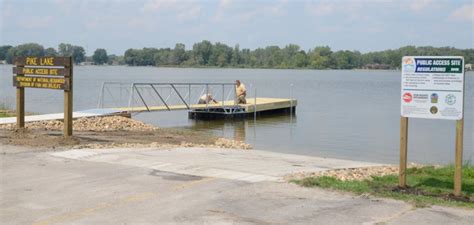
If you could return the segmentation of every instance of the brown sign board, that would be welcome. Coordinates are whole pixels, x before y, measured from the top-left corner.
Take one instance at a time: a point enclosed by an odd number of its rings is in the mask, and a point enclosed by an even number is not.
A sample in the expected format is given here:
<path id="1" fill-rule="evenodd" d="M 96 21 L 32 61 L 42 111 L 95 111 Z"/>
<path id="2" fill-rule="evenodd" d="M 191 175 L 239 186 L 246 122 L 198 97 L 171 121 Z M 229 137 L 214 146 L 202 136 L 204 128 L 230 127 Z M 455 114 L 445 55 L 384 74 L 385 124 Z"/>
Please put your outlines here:
<path id="1" fill-rule="evenodd" d="M 21 76 L 13 76 L 13 85 L 16 87 L 38 88 L 48 89 L 65 90 L 70 90 L 70 82 L 69 78 L 61 78 L 43 77 L 39 77 L 27 76 L 29 77 Z"/>
<path id="2" fill-rule="evenodd" d="M 42 57 L 29 56 L 25 57 L 19 57 L 15 58 L 14 63 L 14 65 L 19 66 L 33 66 L 44 67 L 59 66 L 70 67 L 71 65 L 71 58 L 69 57 Z"/>
<path id="3" fill-rule="evenodd" d="M 13 67 L 13 74 L 33 75 L 42 76 L 69 76 L 70 74 L 70 70 L 65 68 L 51 68 L 23 67 Z"/>
<path id="4" fill-rule="evenodd" d="M 72 116 L 73 112 L 73 61 L 72 57 L 54 57 L 32 56 L 25 57 L 18 57 L 14 59 L 14 63 L 13 74 L 18 75 L 13 77 L 13 84 L 16 88 L 16 96 L 17 128 L 22 129 L 25 127 L 25 88 L 36 88 L 47 89 L 64 90 L 64 136 L 72 136 L 73 130 Z"/>

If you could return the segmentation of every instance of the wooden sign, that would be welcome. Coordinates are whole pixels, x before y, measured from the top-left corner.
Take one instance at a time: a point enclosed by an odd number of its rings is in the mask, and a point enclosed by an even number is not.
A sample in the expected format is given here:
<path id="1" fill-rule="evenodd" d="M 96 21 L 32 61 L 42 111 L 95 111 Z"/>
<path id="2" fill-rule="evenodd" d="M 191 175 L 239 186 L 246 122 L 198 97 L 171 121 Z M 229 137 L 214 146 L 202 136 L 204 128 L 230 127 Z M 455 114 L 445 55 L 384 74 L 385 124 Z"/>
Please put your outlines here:
<path id="1" fill-rule="evenodd" d="M 29 56 L 27 57 L 19 57 L 15 58 L 14 63 L 15 66 L 39 66 L 46 67 L 57 66 L 70 67 L 72 64 L 72 59 L 69 57 L 41 57 Z"/>
<path id="2" fill-rule="evenodd" d="M 66 90 L 70 90 L 70 85 L 69 84 L 70 79 L 68 78 L 63 78 L 41 77 L 35 77 L 17 76 L 13 76 L 13 85 L 16 87 L 21 87 L 42 88 L 51 89 Z"/>
<path id="3" fill-rule="evenodd" d="M 73 88 L 72 84 L 73 78 L 73 62 L 72 57 L 46 57 L 29 56 L 25 57 L 18 57 L 14 59 L 14 63 L 13 74 L 17 74 L 13 78 L 13 86 L 15 86 L 17 90 L 17 100 L 16 104 L 17 118 L 17 128 L 24 128 L 25 114 L 24 108 L 25 100 L 24 94 L 25 92 L 24 88 L 38 88 L 47 89 L 64 90 L 64 136 L 72 136 L 72 119 L 73 101 L 72 94 Z"/>
<path id="4" fill-rule="evenodd" d="M 22 67 L 13 67 L 13 74 L 33 75 L 40 76 L 69 76 L 69 69 L 63 68 L 40 68 Z"/>

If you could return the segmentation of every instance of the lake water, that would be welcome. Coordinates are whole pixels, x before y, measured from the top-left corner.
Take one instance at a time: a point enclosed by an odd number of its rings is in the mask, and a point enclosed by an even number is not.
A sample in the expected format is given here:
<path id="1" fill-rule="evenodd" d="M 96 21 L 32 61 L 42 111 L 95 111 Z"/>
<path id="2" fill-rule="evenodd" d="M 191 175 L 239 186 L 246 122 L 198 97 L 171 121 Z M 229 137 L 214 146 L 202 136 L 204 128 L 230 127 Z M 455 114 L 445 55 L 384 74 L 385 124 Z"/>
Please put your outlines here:
<path id="1" fill-rule="evenodd" d="M 255 148 L 271 151 L 387 163 L 397 163 L 399 158 L 400 71 L 278 70 L 244 69 L 190 69 L 168 68 L 111 66 L 75 66 L 74 71 L 74 110 L 96 108 L 102 81 L 112 81 L 128 83 L 135 82 L 232 82 L 237 78 L 246 84 L 250 95 L 256 87 L 259 97 L 279 97 L 288 98 L 292 95 L 299 101 L 294 118 L 287 115 L 246 120 L 242 121 L 195 121 L 187 119 L 187 111 L 145 113 L 137 114 L 135 118 L 163 127 L 174 127 L 197 130 L 221 136 L 239 139 L 253 144 Z M 421 163 L 452 163 L 454 159 L 455 121 L 418 119 L 411 119 L 409 125 L 409 161 Z M 62 112 L 63 96 L 60 91 L 48 90 L 26 89 L 26 111 L 40 113 Z M 469 71 L 466 75 L 465 109 L 464 160 L 474 160 L 474 73 Z M 14 109 L 15 90 L 12 86 L 11 65 L 0 65 L 0 101 Z M 117 96 L 123 94 L 113 91 L 109 94 Z M 293 84 L 293 92 L 289 86 Z"/>

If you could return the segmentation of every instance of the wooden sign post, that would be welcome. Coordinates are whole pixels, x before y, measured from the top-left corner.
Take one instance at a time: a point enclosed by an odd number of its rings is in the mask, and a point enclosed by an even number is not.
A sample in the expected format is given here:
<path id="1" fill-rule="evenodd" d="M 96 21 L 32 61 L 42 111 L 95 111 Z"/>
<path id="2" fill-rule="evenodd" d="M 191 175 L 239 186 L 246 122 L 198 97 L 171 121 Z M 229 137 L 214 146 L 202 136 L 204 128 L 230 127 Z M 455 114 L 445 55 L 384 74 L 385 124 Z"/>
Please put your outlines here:
<path id="1" fill-rule="evenodd" d="M 406 176 L 408 144 L 408 118 L 442 119 L 449 120 L 456 120 L 455 166 L 454 183 L 454 195 L 460 196 L 462 188 L 462 165 L 463 143 L 463 130 L 464 122 L 463 118 L 464 110 L 464 58 L 456 56 L 405 56 L 402 60 L 401 103 L 400 136 L 400 152 L 399 187 L 406 187 Z"/>
<path id="2" fill-rule="evenodd" d="M 73 79 L 73 66 L 72 57 L 41 57 L 30 56 L 26 57 L 18 57 L 14 59 L 13 74 L 17 74 L 13 78 L 13 86 L 15 86 L 17 90 L 17 99 L 16 103 L 17 117 L 17 128 L 24 128 L 25 123 L 25 88 L 39 88 L 60 90 L 64 90 L 64 136 L 72 136 L 72 129 L 73 93 L 72 83 Z"/>
<path id="3" fill-rule="evenodd" d="M 456 121 L 456 137 L 455 158 L 455 165 L 454 186 L 454 194 L 455 196 L 459 196 L 461 195 L 462 187 L 462 169 L 463 147 L 463 133 L 464 121 L 463 119 Z"/>
<path id="4" fill-rule="evenodd" d="M 399 175 L 399 186 L 402 187 L 406 187 L 406 179 L 407 159 L 407 151 L 408 145 L 407 147 L 408 139 L 408 118 L 406 117 L 401 117 L 400 122 L 400 154 Z"/>

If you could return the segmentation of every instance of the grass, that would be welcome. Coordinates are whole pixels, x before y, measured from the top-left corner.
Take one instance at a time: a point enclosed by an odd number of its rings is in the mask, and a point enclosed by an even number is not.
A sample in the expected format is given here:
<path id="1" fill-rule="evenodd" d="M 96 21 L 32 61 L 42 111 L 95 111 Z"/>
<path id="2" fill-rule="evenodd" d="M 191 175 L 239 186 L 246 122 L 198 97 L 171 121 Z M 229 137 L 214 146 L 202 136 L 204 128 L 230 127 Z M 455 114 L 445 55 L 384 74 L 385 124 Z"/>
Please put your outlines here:
<path id="1" fill-rule="evenodd" d="M 0 118 L 5 117 L 12 117 L 16 115 L 16 114 L 9 111 L 10 110 L 5 110 L 0 108 Z"/>
<path id="2" fill-rule="evenodd" d="M 430 166 L 419 168 L 410 168 L 407 172 L 407 181 L 408 187 L 404 189 L 398 188 L 398 175 L 390 175 L 374 177 L 370 180 L 356 181 L 344 181 L 331 177 L 326 176 L 318 177 L 310 177 L 299 180 L 293 180 L 294 183 L 307 187 L 317 187 L 326 188 L 360 194 L 366 193 L 380 197 L 387 197 L 406 201 L 412 203 L 418 207 L 423 207 L 431 205 L 441 205 L 474 208 L 474 167 L 466 164 L 463 168 L 462 193 L 461 197 L 456 197 L 452 194 L 454 185 L 454 166 L 447 166 L 438 168 Z"/>
<path id="3" fill-rule="evenodd" d="M 5 117 L 10 117 L 10 114 L 9 113 L 0 111 L 0 118 Z"/>
<path id="4" fill-rule="evenodd" d="M 9 109 L 8 111 L 9 106 L 8 104 L 4 102 L 0 102 L 0 118 L 4 117 L 8 117 L 15 116 L 14 112 L 13 114 Z"/>

